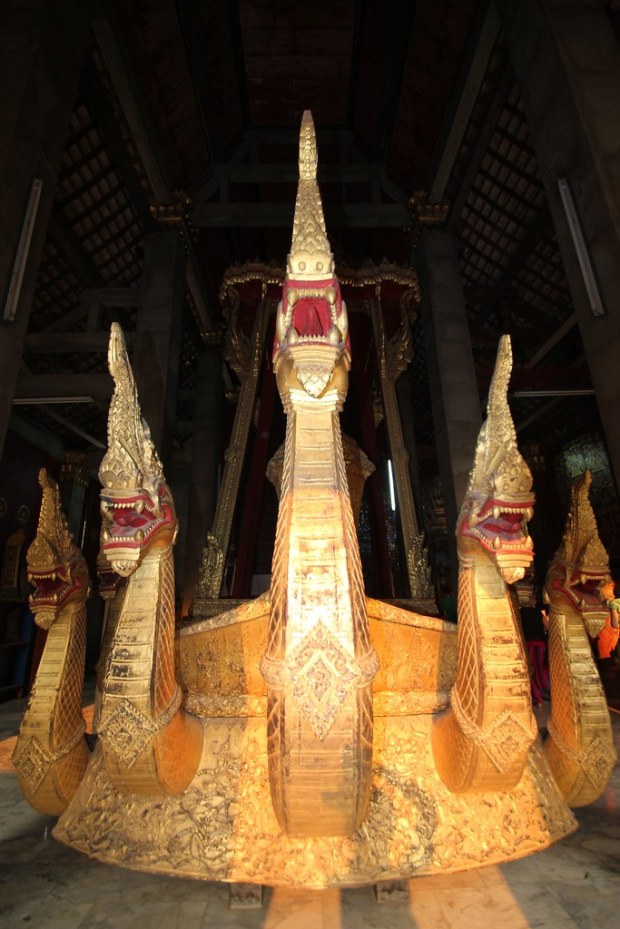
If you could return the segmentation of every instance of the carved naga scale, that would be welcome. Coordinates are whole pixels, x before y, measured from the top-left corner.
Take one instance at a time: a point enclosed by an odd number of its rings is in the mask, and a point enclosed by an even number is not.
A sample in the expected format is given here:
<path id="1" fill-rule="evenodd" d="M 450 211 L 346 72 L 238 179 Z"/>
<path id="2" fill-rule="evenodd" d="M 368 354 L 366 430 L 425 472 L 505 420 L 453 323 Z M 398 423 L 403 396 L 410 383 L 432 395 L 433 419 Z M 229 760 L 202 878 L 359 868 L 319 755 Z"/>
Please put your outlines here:
<path id="1" fill-rule="evenodd" d="M 532 514 L 531 475 L 519 454 L 506 397 L 511 367 L 510 340 L 503 338 L 470 483 L 457 528 L 460 565 L 458 637 L 452 624 L 366 598 L 343 458 L 339 414 L 346 397 L 351 358 L 347 314 L 335 273 L 316 179 L 317 155 L 312 117 L 306 112 L 301 128 L 300 175 L 292 243 L 276 324 L 273 368 L 288 421 L 271 587 L 267 594 L 211 619 L 191 622 L 173 633 L 171 550 L 177 529 L 172 498 L 140 410 L 120 330 L 113 328 L 109 363 L 117 384 L 110 414 L 110 449 L 102 465 L 103 554 L 126 583 L 113 597 L 113 624 L 99 676 L 99 742 L 54 833 L 58 839 L 100 860 L 139 869 L 205 879 L 317 888 L 358 885 L 509 860 L 545 847 L 576 828 L 561 767 L 538 740 L 532 716 L 524 652 L 507 585 L 522 575 L 534 556 L 526 525 Z M 592 741 L 578 741 L 557 722 L 556 729 L 575 756 L 587 755 Z M 566 680 L 576 673 L 567 665 L 558 673 Z"/>

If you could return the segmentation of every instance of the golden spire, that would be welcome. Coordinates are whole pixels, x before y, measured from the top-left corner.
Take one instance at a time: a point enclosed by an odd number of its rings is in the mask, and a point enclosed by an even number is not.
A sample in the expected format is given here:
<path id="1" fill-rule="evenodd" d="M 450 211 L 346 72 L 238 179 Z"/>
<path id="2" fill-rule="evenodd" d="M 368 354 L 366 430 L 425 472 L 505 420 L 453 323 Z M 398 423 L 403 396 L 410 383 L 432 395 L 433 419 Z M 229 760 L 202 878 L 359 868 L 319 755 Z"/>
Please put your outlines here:
<path id="1" fill-rule="evenodd" d="M 318 158 L 314 125 L 310 111 L 304 111 L 301 124 L 299 152 L 299 179 L 294 218 L 292 243 L 287 265 L 287 276 L 297 281 L 318 281 L 332 278 L 334 274 L 334 262 L 326 232 L 321 199 L 316 177 Z"/>
<path id="2" fill-rule="evenodd" d="M 589 498 L 589 493 L 592 480 L 591 472 L 587 470 L 573 482 L 571 490 L 571 508 L 569 512 L 562 541 L 554 559 L 577 565 L 587 570 L 607 574 L 609 570 L 608 554 L 599 537 L 597 522 Z"/>
<path id="3" fill-rule="evenodd" d="M 99 476 L 104 489 L 131 490 L 137 487 L 144 487 L 155 499 L 158 482 L 163 480 L 162 468 L 147 424 L 142 418 L 135 381 L 128 357 L 122 329 L 118 323 L 112 322 L 108 355 L 109 369 L 115 383 L 114 391 L 111 399 L 108 423 L 108 449 L 100 465 Z"/>
<path id="4" fill-rule="evenodd" d="M 496 497 L 508 495 L 517 496 L 531 493 L 532 477 L 528 466 L 518 451 L 515 429 L 508 403 L 507 394 L 512 367 L 512 354 L 510 336 L 504 334 L 500 339 L 496 364 L 489 391 L 487 407 L 487 417 L 480 432 L 476 449 L 474 465 L 471 473 L 467 495 L 474 494 Z"/>
<path id="5" fill-rule="evenodd" d="M 70 535 L 65 517 L 61 508 L 60 491 L 57 483 L 50 477 L 45 469 L 41 468 L 39 472 L 39 483 L 43 492 L 37 532 L 34 540 L 28 550 L 27 558 L 29 570 L 36 570 L 56 563 L 61 560 L 69 561 L 72 557 L 81 556 Z"/>

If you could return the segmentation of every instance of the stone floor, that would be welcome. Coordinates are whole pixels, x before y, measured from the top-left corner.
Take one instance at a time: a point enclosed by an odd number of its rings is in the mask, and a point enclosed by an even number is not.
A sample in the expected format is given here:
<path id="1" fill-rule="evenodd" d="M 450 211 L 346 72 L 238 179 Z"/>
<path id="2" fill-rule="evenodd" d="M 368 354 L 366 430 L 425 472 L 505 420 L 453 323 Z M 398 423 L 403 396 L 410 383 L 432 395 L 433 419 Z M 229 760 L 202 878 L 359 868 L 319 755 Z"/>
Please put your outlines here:
<path id="1" fill-rule="evenodd" d="M 457 874 L 410 880 L 400 897 L 378 905 L 372 888 L 300 893 L 279 888 L 266 890 L 262 909 L 230 910 L 227 885 L 189 881 L 132 872 L 95 862 L 57 843 L 49 834 L 54 820 L 36 813 L 22 800 L 10 762 L 23 700 L 0 705 L 0 926 L 5 929 L 30 926 L 36 929 L 207 929 L 396 929 L 578 929 L 612 929 L 620 924 L 620 766 L 616 766 L 610 785 L 597 804 L 576 812 L 581 825 L 579 831 L 548 850 L 519 861 Z M 616 744 L 620 751 L 620 714 L 612 714 Z M 545 704 L 539 721 L 544 723 Z"/>

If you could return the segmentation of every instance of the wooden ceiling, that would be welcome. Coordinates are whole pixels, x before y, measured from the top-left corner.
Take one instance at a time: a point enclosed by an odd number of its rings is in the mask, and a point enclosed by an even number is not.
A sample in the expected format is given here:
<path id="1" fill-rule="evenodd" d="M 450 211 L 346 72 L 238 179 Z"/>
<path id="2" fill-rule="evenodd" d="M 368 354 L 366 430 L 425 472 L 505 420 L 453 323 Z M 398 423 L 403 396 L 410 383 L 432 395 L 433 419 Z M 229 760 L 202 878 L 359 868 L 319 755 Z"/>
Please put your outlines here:
<path id="1" fill-rule="evenodd" d="M 234 262 L 283 260 L 289 247 L 296 180 L 298 126 L 303 109 L 312 109 L 318 135 L 321 185 L 330 239 L 336 255 L 355 267 L 368 260 L 411 261 L 407 202 L 414 190 L 429 189 L 432 200 L 450 199 L 448 225 L 457 239 L 482 397 L 488 382 L 499 335 L 506 330 L 515 335 L 515 418 L 525 439 L 560 443 L 582 423 L 598 416 L 534 151 L 493 6 L 483 0 L 316 0 L 311 4 L 263 0 L 106 0 L 96 21 L 67 140 L 54 211 L 40 273 L 17 397 L 18 414 L 59 435 L 68 446 L 97 451 L 105 444 L 105 333 L 114 318 L 130 333 L 135 325 L 135 302 L 127 288 L 139 287 L 145 235 L 157 228 L 148 207 L 170 202 L 174 191 L 184 191 L 193 201 L 191 214 L 198 231 L 191 264 L 182 351 L 182 409 L 176 447 L 190 444 L 195 359 L 219 320 L 218 287 L 224 270 Z M 421 444 L 432 442 L 421 332 L 414 324 L 416 359 L 409 370 Z M 31 402 L 70 394 L 90 396 L 89 404 Z M 585 392 L 570 399 L 571 417 L 562 414 L 568 388 Z"/>

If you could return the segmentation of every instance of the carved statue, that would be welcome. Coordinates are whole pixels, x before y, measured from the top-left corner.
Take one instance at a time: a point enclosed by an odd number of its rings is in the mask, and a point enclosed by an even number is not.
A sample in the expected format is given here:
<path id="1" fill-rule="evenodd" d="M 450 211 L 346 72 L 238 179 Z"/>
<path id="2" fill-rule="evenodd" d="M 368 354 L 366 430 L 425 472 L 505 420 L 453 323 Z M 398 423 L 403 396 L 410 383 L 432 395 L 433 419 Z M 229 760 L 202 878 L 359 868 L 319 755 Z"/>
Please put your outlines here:
<path id="1" fill-rule="evenodd" d="M 487 419 L 480 431 L 473 468 L 457 525 L 457 547 L 459 560 L 458 615 L 459 654 L 457 678 L 452 690 L 450 711 L 438 719 L 433 734 L 433 748 L 439 774 L 450 789 L 457 792 L 511 789 L 519 781 L 537 731 L 531 705 L 529 677 L 523 639 L 506 584 L 522 579 L 533 558 L 533 545 L 527 529 L 534 502 L 531 472 L 517 449 L 516 435 L 506 397 L 512 362 L 509 336 L 502 336 L 489 393 Z"/>
<path id="2" fill-rule="evenodd" d="M 285 832 L 292 835 L 347 835 L 355 831 L 367 814 L 370 790 L 372 751 L 372 680 L 379 666 L 370 638 L 360 558 L 347 483 L 339 416 L 347 392 L 350 352 L 346 306 L 342 300 L 325 229 L 316 176 L 317 154 L 311 115 L 306 112 L 302 122 L 300 146 L 300 178 L 291 248 L 281 302 L 277 310 L 274 366 L 277 383 L 287 417 L 284 465 L 273 559 L 268 644 L 260 667 L 267 683 L 269 776 L 274 810 Z"/>
<path id="3" fill-rule="evenodd" d="M 115 382 L 109 417 L 109 447 L 100 467 L 103 552 L 117 574 L 128 579 L 106 667 L 102 689 L 98 733 L 108 774 L 116 789 L 136 794 L 179 793 L 190 783 L 200 759 L 203 732 L 197 720 L 183 712 L 181 691 L 174 676 L 174 569 L 171 550 L 177 534 L 177 521 L 172 497 L 148 429 L 141 417 L 137 393 L 120 326 L 112 323 L 109 352 L 109 368 Z"/>
<path id="4" fill-rule="evenodd" d="M 81 553 L 72 540 L 61 508 L 58 484 L 41 468 L 39 479 L 43 494 L 37 533 L 27 552 L 28 580 L 34 589 L 30 597 L 30 608 L 38 625 L 48 631 L 44 652 L 21 726 L 13 759 L 23 793 L 31 805 L 41 813 L 58 815 L 65 810 L 81 781 L 88 761 L 88 748 L 84 737 L 85 723 L 81 713 L 86 643 L 86 601 L 89 591 L 88 569 Z"/>
<path id="5" fill-rule="evenodd" d="M 607 610 L 601 599 L 601 589 L 610 582 L 608 555 L 599 538 L 597 524 L 589 499 L 591 473 L 587 472 L 573 484 L 571 505 L 562 542 L 549 566 L 545 584 L 545 598 L 549 603 L 549 650 L 551 689 L 551 717 L 548 723 L 549 736 L 545 744 L 545 754 L 555 779 L 570 807 L 586 805 L 597 799 L 605 788 L 616 759 L 609 712 L 588 639 L 597 635 L 604 626 Z"/>
<path id="6" fill-rule="evenodd" d="M 300 174 L 293 239 L 276 325 L 274 367 L 288 421 L 271 590 L 218 616 L 182 625 L 174 639 L 171 550 L 176 528 L 173 502 L 147 429 L 141 421 L 135 387 L 118 327 L 111 334 L 110 365 L 116 384 L 110 414 L 109 449 L 101 468 L 105 556 L 128 581 L 102 677 L 100 737 L 76 794 L 54 830 L 56 838 L 99 859 L 134 868 L 205 879 L 317 888 L 356 885 L 505 861 L 548 846 L 577 827 L 534 730 L 523 647 L 505 584 L 521 576 L 533 557 L 526 525 L 532 513 L 531 477 L 518 451 L 506 398 L 511 362 L 509 341 L 503 338 L 470 483 L 458 525 L 460 571 L 458 644 L 453 624 L 365 597 L 345 469 L 338 413 L 346 396 L 350 355 L 347 319 L 326 235 L 316 177 L 316 148 L 311 117 L 305 113 L 301 131 Z"/>

